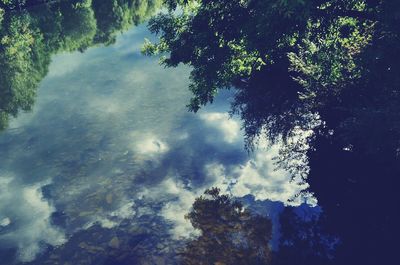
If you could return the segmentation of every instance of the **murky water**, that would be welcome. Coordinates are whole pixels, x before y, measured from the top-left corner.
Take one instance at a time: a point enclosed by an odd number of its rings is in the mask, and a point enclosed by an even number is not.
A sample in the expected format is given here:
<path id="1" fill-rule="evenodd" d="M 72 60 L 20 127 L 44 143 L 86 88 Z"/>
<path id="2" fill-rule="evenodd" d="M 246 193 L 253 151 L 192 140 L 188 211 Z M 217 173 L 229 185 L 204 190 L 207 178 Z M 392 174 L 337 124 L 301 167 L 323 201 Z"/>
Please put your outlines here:
<path id="1" fill-rule="evenodd" d="M 222 92 L 214 104 L 195 114 L 187 112 L 186 105 L 191 95 L 187 88 L 189 68 L 166 69 L 159 65 L 157 59 L 141 56 L 140 49 L 145 37 L 152 38 L 144 24 L 130 29 L 117 37 L 116 42 L 110 46 L 90 48 L 83 52 L 62 53 L 53 56 L 47 76 L 41 81 L 33 110 L 12 119 L 8 127 L 0 136 L 0 249 L 2 264 L 24 263 L 39 264 L 174 264 L 177 259 L 177 251 L 186 239 L 197 234 L 188 221 L 184 219 L 196 197 L 212 186 L 219 187 L 225 193 L 247 198 L 246 202 L 259 212 L 274 217 L 281 208 L 280 202 L 285 203 L 308 185 L 291 181 L 288 173 L 274 170 L 272 158 L 277 154 L 275 149 L 262 144 L 254 153 L 248 154 L 244 149 L 240 121 L 228 116 L 230 93 Z M 298 205 L 305 201 L 315 203 L 306 195 L 290 203 Z"/>

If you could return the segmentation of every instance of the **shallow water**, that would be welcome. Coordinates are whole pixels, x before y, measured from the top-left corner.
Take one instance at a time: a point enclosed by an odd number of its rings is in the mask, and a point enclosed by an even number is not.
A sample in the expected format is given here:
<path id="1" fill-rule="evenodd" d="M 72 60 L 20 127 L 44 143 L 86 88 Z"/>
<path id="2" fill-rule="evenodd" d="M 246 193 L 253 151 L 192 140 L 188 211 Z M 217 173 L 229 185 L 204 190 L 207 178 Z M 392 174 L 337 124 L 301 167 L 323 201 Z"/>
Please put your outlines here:
<path id="1" fill-rule="evenodd" d="M 189 68 L 166 69 L 158 64 L 158 59 L 143 56 L 139 51 L 145 37 L 152 38 L 144 24 L 119 35 L 114 45 L 90 48 L 83 52 L 64 53 L 53 56 L 47 76 L 41 81 L 33 111 L 19 114 L 0 135 L 0 254 L 4 264 L 27 262 L 34 264 L 154 264 L 174 264 L 177 250 L 188 239 L 197 233 L 185 218 L 195 198 L 211 187 L 219 187 L 225 193 L 247 198 L 246 203 L 257 211 L 274 219 L 285 203 L 308 185 L 304 183 L 291 182 L 287 172 L 274 170 L 273 159 L 277 151 L 262 144 L 254 153 L 245 152 L 240 120 L 228 116 L 230 92 L 222 91 L 216 101 L 196 114 L 187 112 L 186 106 L 190 97 L 188 86 Z M 290 204 L 314 203 L 314 199 L 304 195 Z"/>

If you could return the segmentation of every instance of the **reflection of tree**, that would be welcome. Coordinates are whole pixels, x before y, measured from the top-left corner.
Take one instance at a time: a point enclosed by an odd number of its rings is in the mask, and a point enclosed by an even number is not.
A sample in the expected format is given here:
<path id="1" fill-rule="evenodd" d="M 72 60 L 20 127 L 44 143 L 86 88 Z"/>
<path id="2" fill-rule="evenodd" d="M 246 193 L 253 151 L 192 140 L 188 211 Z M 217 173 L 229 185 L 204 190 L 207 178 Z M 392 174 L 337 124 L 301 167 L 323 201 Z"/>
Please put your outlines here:
<path id="1" fill-rule="evenodd" d="M 305 204 L 299 207 L 286 207 L 280 215 L 279 222 L 280 239 L 277 251 L 270 250 L 269 246 L 272 235 L 272 223 L 268 218 L 252 214 L 249 209 L 244 209 L 241 203 L 219 193 L 219 189 L 213 188 L 206 191 L 204 196 L 197 198 L 190 213 L 185 217 L 191 221 L 194 228 L 200 230 L 201 234 L 198 238 L 189 242 L 181 253 L 183 264 L 258 264 L 291 265 L 297 264 L 326 265 L 333 264 L 332 259 L 337 240 L 324 230 L 323 225 L 324 219 L 319 208 L 311 208 Z"/>
<path id="2" fill-rule="evenodd" d="M 125 30 L 132 24 L 136 25 L 142 22 L 146 18 L 153 13 L 158 6 L 157 0 L 144 1 L 136 0 L 111 0 L 107 1 L 97 0 L 93 0 L 93 8 L 95 11 L 97 22 L 98 31 L 95 40 L 96 42 L 109 44 L 114 42 L 116 34 L 120 31 Z"/>
<path id="3" fill-rule="evenodd" d="M 200 107 L 212 101 L 218 89 L 234 87 L 236 94 L 232 109 L 243 118 L 245 132 L 249 142 L 264 132 L 270 141 L 287 140 L 301 129 L 313 131 L 313 136 L 299 142 L 295 141 L 281 149 L 282 165 L 296 172 L 305 169 L 302 164 L 288 163 L 291 159 L 304 158 L 309 162 L 310 173 L 308 180 L 312 189 L 316 194 L 328 217 L 325 225 L 342 238 L 338 251 L 337 264 L 381 264 L 395 258 L 394 246 L 398 245 L 393 235 L 398 229 L 399 216 L 396 190 L 399 185 L 400 167 L 400 47 L 399 43 L 400 3 L 395 1 L 358 0 L 354 1 L 335 0 L 331 1 L 231 0 L 192 1 L 169 0 L 172 12 L 161 14 L 150 22 L 150 30 L 160 35 L 159 44 L 146 43 L 144 52 L 148 54 L 168 52 L 162 62 L 167 66 L 174 67 L 181 63 L 193 66 L 190 89 L 194 93 L 189 108 L 195 111 Z M 176 4 L 181 4 L 180 12 L 176 12 Z"/>
<path id="4" fill-rule="evenodd" d="M 3 9 L 0 4 L 0 124 L 2 128 L 7 126 L 9 115 L 16 116 L 20 110 L 26 111 L 31 109 L 34 103 L 36 91 L 39 83 L 47 73 L 51 55 L 63 51 L 80 51 L 97 44 L 109 44 L 113 42 L 117 33 L 128 28 L 131 24 L 137 24 L 153 13 L 161 5 L 159 0 L 140 1 L 136 0 L 111 0 L 107 1 L 93 0 L 75 0 L 63 1 L 35 6 L 34 4 L 47 1 L 28 1 L 24 4 L 33 7 L 18 12 L 9 10 L 5 11 L 5 6 L 9 8 L 26 1 L 3 1 Z"/>
<path id="5" fill-rule="evenodd" d="M 194 228 L 200 230 L 201 234 L 198 238 L 188 243 L 182 254 L 182 258 L 183 264 L 269 264 L 271 252 L 270 253 L 269 242 L 271 238 L 272 228 L 271 221 L 264 217 L 252 215 L 248 210 L 244 209 L 240 202 L 234 201 L 226 195 L 220 195 L 219 189 L 213 188 L 206 191 L 204 196 L 197 198 L 193 205 L 193 208 L 187 217 L 191 222 Z"/>
<path id="6" fill-rule="evenodd" d="M 50 62 L 50 58 L 42 41 L 42 37 L 40 33 L 31 27 L 32 23 L 31 17 L 25 13 L 21 15 L 5 16 L 1 30 L 0 63 L 1 64 L 0 73 L 0 127 L 6 126 L 8 121 L 8 114 L 16 116 L 19 110 L 29 110 L 33 104 L 37 86 L 40 81 L 47 73 L 47 66 Z"/>

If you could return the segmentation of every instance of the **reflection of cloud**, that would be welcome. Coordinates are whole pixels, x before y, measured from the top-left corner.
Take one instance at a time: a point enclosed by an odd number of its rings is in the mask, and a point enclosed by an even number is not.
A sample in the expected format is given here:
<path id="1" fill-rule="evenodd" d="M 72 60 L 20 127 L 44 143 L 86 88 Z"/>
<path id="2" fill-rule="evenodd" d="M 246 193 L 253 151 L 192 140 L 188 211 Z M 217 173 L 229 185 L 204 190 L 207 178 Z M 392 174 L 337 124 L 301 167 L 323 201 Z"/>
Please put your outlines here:
<path id="1" fill-rule="evenodd" d="M 165 191 L 171 195 L 176 196 L 176 199 L 170 201 L 165 204 L 160 213 L 165 219 L 173 223 L 173 227 L 171 231 L 170 231 L 174 239 L 178 239 L 184 237 L 189 237 L 193 235 L 197 234 L 189 222 L 184 218 L 185 214 L 189 212 L 195 199 L 198 194 L 185 188 L 183 184 L 170 178 L 169 178 L 160 185 L 160 189 L 165 189 Z"/>
<path id="2" fill-rule="evenodd" d="M 138 150 L 136 150 L 140 153 L 147 154 L 156 154 L 154 153 L 160 154 L 164 153 L 169 150 L 168 149 L 167 145 L 161 141 L 158 140 L 154 138 L 147 138 L 149 139 L 145 139 L 144 141 L 137 144 Z"/>
<path id="3" fill-rule="evenodd" d="M 49 72 L 47 76 L 48 78 L 53 77 L 57 77 L 62 76 L 69 73 L 73 71 L 77 68 L 82 64 L 85 63 L 85 57 L 81 55 L 83 54 L 80 52 L 74 52 L 69 54 L 69 56 L 62 56 L 65 54 L 59 54 L 55 56 L 51 57 L 53 62 L 50 68 L 49 67 Z"/>
<path id="4" fill-rule="evenodd" d="M 305 202 L 312 205 L 316 204 L 315 198 L 303 191 L 308 188 L 308 184 L 300 179 L 292 179 L 290 174 L 283 170 L 277 170 L 273 159 L 278 155 L 279 145 L 270 147 L 265 140 L 260 139 L 258 149 L 242 160 L 224 161 L 224 156 L 217 156 L 211 159 L 205 159 L 210 152 L 202 154 L 206 156 L 196 159 L 196 164 L 201 170 L 200 176 L 201 182 L 193 178 L 192 182 L 188 179 L 183 177 L 184 173 L 174 168 L 172 172 L 177 172 L 175 177 L 167 175 L 162 182 L 150 188 L 144 188 L 140 195 L 142 199 L 163 202 L 163 207 L 159 214 L 172 225 L 171 234 L 175 239 L 189 237 L 197 233 L 184 217 L 190 210 L 195 198 L 200 196 L 209 187 L 219 187 L 222 193 L 229 194 L 239 198 L 251 195 L 258 201 L 264 201 L 268 200 L 290 205 L 299 205 Z M 224 135 L 219 140 L 207 141 L 207 135 L 203 138 L 183 138 L 182 141 L 188 141 L 185 145 L 191 146 L 196 153 L 197 148 L 204 148 L 204 144 L 211 147 L 218 146 L 218 149 L 210 149 L 223 151 L 242 144 L 239 124 L 230 118 L 228 114 L 215 112 L 202 114 L 202 119 L 212 128 L 210 135 L 216 130 Z M 194 145 L 192 141 L 199 141 L 200 145 Z"/>
<path id="5" fill-rule="evenodd" d="M 299 205 L 303 203 L 307 203 L 311 205 L 316 205 L 316 199 L 309 193 L 303 191 L 310 186 L 299 177 L 292 178 L 289 173 L 282 169 L 278 169 L 274 162 L 274 158 L 278 155 L 279 145 L 269 146 L 265 139 L 260 139 L 259 144 L 259 148 L 255 150 L 251 157 L 245 163 L 236 166 L 228 171 L 221 171 L 218 173 L 214 170 L 214 174 L 220 174 L 220 177 L 216 176 L 216 179 L 224 178 L 229 180 L 231 184 L 229 190 L 233 196 L 240 197 L 251 195 L 257 200 L 265 200 L 278 201 L 290 205 Z"/>
<path id="6" fill-rule="evenodd" d="M 258 200 L 266 200 L 279 201 L 288 204 L 301 204 L 304 198 L 296 197 L 304 189 L 308 188 L 308 184 L 295 180 L 291 181 L 291 176 L 286 172 L 282 170 L 274 170 L 275 166 L 273 163 L 272 159 L 275 154 L 271 151 L 258 151 L 253 159 L 249 160 L 242 166 L 236 167 L 232 173 L 234 174 L 237 182 L 233 185 L 232 192 L 235 196 L 241 197 L 250 194 L 254 196 Z M 291 202 L 295 197 L 296 201 Z"/>
<path id="7" fill-rule="evenodd" d="M 103 114 L 103 113 L 112 114 L 117 114 L 121 112 L 121 107 L 120 102 L 113 101 L 106 97 L 94 97 L 89 103 L 89 105 L 93 110 Z"/>
<path id="8" fill-rule="evenodd" d="M 147 200 L 162 200 L 167 201 L 159 214 L 167 221 L 171 223 L 172 227 L 170 231 L 171 235 L 174 239 L 187 238 L 199 234 L 194 229 L 188 220 L 186 220 L 184 216 L 189 212 L 196 197 L 202 193 L 202 189 L 196 190 L 192 190 L 174 177 L 167 176 L 163 182 L 152 188 L 143 189 L 139 196 Z"/>
<path id="9" fill-rule="evenodd" d="M 144 135 L 142 139 L 136 137 L 137 141 L 134 145 L 135 148 L 134 151 L 140 154 L 145 155 L 153 156 L 154 155 L 160 155 L 166 153 L 169 149 L 168 145 L 166 144 L 155 136 L 153 135 Z"/>
<path id="10" fill-rule="evenodd" d="M 64 234 L 50 223 L 50 216 L 55 210 L 48 202 L 44 200 L 40 189 L 45 185 L 41 183 L 31 186 L 20 186 L 14 179 L 1 177 L 2 179 L 0 187 L 0 213 L 7 216 L 2 217 L 1 224 L 5 229 L 0 236 L 0 245 L 7 247 L 16 247 L 18 250 L 18 256 L 21 261 L 30 261 L 40 252 L 42 244 L 59 245 L 65 241 Z"/>
<path id="11" fill-rule="evenodd" d="M 146 33 L 146 26 L 144 25 L 140 25 L 128 31 L 124 32 L 117 38 L 119 40 L 114 44 L 113 44 L 112 48 L 119 51 L 120 53 L 133 52 L 140 54 L 143 44 L 143 39 L 151 37 L 142 33 Z"/>
<path id="12" fill-rule="evenodd" d="M 0 221 L 0 225 L 1 227 L 5 227 L 9 225 L 11 222 L 10 218 L 6 217 L 1 220 Z"/>
<path id="13" fill-rule="evenodd" d="M 278 143 L 271 147 L 265 138 L 260 138 L 258 142 L 258 148 L 244 161 L 226 168 L 222 163 L 216 162 L 204 165 L 204 170 L 210 184 L 217 186 L 224 192 L 228 192 L 234 196 L 241 197 L 248 195 L 252 195 L 257 200 L 269 200 L 282 202 L 289 205 L 299 205 L 303 203 L 307 203 L 311 205 L 315 205 L 316 201 L 311 194 L 303 191 L 310 186 L 299 176 L 294 178 L 286 171 L 282 169 L 277 169 L 277 165 L 274 162 L 281 147 Z M 228 131 L 234 135 L 239 135 L 239 129 L 238 124 L 234 125 L 226 125 L 227 122 L 236 122 L 229 118 L 228 114 L 217 113 L 203 114 L 204 119 L 215 122 L 215 126 L 219 127 L 220 130 L 225 131 L 226 136 Z M 298 141 L 310 136 L 308 132 L 303 133 L 299 132 L 291 141 Z M 290 163 L 305 163 L 300 161 L 290 161 Z M 237 132 L 233 133 L 234 129 Z M 304 165 L 305 169 L 308 166 Z"/>
<path id="14" fill-rule="evenodd" d="M 291 177 L 284 170 L 276 170 L 272 160 L 273 154 L 272 150 L 267 151 L 258 152 L 253 159 L 249 159 L 244 165 L 238 165 L 230 170 L 224 169 L 224 166 L 215 164 L 206 165 L 206 171 L 209 178 L 211 177 L 215 180 L 214 185 L 220 188 L 223 192 L 227 192 L 236 197 L 243 197 L 247 195 L 252 195 L 257 200 L 265 200 L 278 201 L 290 205 L 299 205 L 305 202 L 313 205 L 316 203 L 314 198 L 309 194 L 302 191 L 308 188 L 308 184 L 301 181 L 291 180 Z"/>
<path id="15" fill-rule="evenodd" d="M 120 207 L 120 208 L 110 213 L 110 216 L 119 218 L 120 219 L 128 219 L 134 216 L 135 212 L 133 208 L 134 204 L 134 202 L 128 202 Z"/>
<path id="16" fill-rule="evenodd" d="M 210 187 L 215 186 L 213 187 L 218 187 L 224 193 L 230 192 L 230 188 L 232 184 L 232 180 L 226 175 L 227 171 L 225 167 L 221 164 L 216 163 L 212 163 L 210 164 L 206 164 L 204 168 L 204 171 L 209 183 Z"/>
<path id="17" fill-rule="evenodd" d="M 136 213 L 136 212 L 133 207 L 134 207 L 134 202 L 128 202 L 124 204 L 123 203 L 121 207 L 109 213 L 105 212 L 105 216 L 95 216 L 95 218 L 90 222 L 85 225 L 85 229 L 87 229 L 97 223 L 98 223 L 102 226 L 101 227 L 110 229 L 120 225 L 123 220 L 130 219 L 134 217 Z"/>
<path id="18" fill-rule="evenodd" d="M 213 112 L 211 113 L 205 113 L 200 115 L 201 119 L 205 121 L 208 125 L 218 128 L 223 135 L 224 140 L 229 143 L 232 143 L 240 139 L 240 124 L 236 121 L 230 118 L 228 113 L 225 113 Z"/>

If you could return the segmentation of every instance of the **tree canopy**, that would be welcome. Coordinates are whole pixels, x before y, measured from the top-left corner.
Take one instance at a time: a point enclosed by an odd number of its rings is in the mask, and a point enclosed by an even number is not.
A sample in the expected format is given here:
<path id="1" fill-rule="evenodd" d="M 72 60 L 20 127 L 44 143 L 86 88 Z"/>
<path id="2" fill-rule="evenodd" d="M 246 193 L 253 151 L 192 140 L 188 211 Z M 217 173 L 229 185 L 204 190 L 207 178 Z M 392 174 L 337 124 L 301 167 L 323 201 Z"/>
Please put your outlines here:
<path id="1" fill-rule="evenodd" d="M 333 133 L 340 139 L 343 147 L 361 148 L 368 152 L 390 151 L 395 156 L 399 149 L 399 74 L 398 61 L 399 15 L 400 6 L 389 1 L 357 0 L 348 1 L 338 0 L 289 1 L 275 0 L 262 1 L 256 0 L 220 0 L 216 1 L 168 1 L 170 12 L 159 15 L 151 20 L 149 29 L 160 36 L 160 41 L 155 44 L 147 42 L 143 51 L 148 54 L 165 53 L 161 63 L 173 67 L 181 63 L 192 65 L 190 90 L 194 93 L 189 106 L 190 110 L 197 111 L 201 106 L 211 102 L 219 89 L 235 87 L 236 95 L 232 111 L 242 116 L 247 137 L 250 141 L 266 130 L 270 140 L 287 139 L 298 128 L 305 130 L 313 129 L 315 133 L 328 137 Z M 180 3 L 183 11 L 174 13 Z"/>

